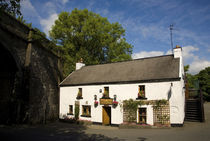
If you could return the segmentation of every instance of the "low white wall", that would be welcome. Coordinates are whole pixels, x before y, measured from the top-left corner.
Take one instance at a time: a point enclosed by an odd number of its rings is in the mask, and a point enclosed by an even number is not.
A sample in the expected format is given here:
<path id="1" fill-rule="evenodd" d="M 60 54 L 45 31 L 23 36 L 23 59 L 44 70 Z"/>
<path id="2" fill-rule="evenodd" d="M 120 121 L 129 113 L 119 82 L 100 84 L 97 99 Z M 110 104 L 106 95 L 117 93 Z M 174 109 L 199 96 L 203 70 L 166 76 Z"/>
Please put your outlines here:
<path id="1" fill-rule="evenodd" d="M 171 95 L 170 100 L 170 122 L 173 124 L 177 123 L 182 124 L 184 117 L 184 94 L 182 81 L 176 81 L 172 82 L 164 82 L 146 83 L 130 84 L 104 85 L 82 86 L 60 87 L 60 118 L 65 117 L 68 112 L 69 105 L 75 105 L 75 101 L 80 101 L 80 116 L 82 109 L 82 105 L 91 105 L 91 117 L 79 117 L 80 119 L 85 120 L 89 120 L 93 122 L 102 122 L 102 105 L 99 104 L 97 107 L 94 107 L 94 95 L 97 95 L 97 102 L 101 98 L 105 87 L 109 87 L 109 94 L 110 98 L 114 98 L 114 95 L 117 95 L 117 101 L 122 103 L 122 101 L 130 98 L 135 99 L 137 98 L 138 90 L 138 85 L 145 85 L 145 93 L 147 100 L 153 100 L 168 99 L 168 95 Z M 111 124 L 119 124 L 123 123 L 123 111 L 119 104 L 116 108 L 111 107 Z M 151 105 L 146 106 L 147 110 L 147 123 L 153 125 L 153 110 Z M 78 88 L 82 88 L 82 93 L 83 99 L 77 100 L 76 97 L 78 93 Z M 100 89 L 102 89 L 102 93 L 100 93 Z"/>

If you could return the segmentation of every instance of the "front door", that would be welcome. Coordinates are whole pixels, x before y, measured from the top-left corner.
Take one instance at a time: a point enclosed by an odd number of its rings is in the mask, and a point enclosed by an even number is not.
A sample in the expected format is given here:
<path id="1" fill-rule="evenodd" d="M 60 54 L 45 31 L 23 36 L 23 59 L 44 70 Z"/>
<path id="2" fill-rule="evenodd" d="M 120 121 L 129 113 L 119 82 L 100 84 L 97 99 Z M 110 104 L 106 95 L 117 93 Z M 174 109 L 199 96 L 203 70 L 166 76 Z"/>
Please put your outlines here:
<path id="1" fill-rule="evenodd" d="M 143 124 L 141 123 L 145 124 L 146 122 L 147 117 L 146 116 L 146 108 L 139 108 L 139 123 Z"/>
<path id="2" fill-rule="evenodd" d="M 102 115 L 103 120 L 102 118 L 103 121 L 103 125 L 110 125 L 111 123 L 111 107 L 109 107 L 103 106 Z"/>

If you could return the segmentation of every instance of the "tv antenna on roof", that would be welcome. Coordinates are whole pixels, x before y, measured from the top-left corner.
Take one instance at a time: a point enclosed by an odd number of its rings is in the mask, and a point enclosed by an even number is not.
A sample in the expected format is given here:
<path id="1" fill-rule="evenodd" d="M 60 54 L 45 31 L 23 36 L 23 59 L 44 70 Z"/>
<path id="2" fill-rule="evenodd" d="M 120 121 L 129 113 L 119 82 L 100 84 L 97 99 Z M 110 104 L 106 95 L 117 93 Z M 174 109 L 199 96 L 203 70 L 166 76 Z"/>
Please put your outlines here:
<path id="1" fill-rule="evenodd" d="M 173 52 L 173 36 L 172 35 L 173 25 L 172 23 L 169 27 L 170 31 L 170 36 L 171 42 L 172 54 Z"/>

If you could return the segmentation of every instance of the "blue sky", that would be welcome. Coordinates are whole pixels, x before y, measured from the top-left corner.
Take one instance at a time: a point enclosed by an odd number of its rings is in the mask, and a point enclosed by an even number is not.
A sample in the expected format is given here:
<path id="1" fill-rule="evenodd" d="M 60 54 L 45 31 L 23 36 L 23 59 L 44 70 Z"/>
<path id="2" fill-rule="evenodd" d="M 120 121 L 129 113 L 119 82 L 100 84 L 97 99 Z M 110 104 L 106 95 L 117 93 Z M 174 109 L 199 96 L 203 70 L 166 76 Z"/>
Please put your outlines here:
<path id="1" fill-rule="evenodd" d="M 86 8 L 89 10 L 99 14 L 103 17 L 107 17 L 110 22 L 119 22 L 126 31 L 126 41 L 134 46 L 132 56 L 134 59 L 138 58 L 168 54 L 169 54 L 171 49 L 169 25 L 174 24 L 173 39 L 174 46 L 179 45 L 183 47 L 184 64 L 190 64 L 190 73 L 195 74 L 206 67 L 210 66 L 210 0 L 22 0 L 21 9 L 24 19 L 28 22 L 32 22 L 32 26 L 38 28 L 42 31 L 48 34 L 48 32 L 61 11 L 66 11 L 70 12 L 75 8 L 82 9 Z"/>

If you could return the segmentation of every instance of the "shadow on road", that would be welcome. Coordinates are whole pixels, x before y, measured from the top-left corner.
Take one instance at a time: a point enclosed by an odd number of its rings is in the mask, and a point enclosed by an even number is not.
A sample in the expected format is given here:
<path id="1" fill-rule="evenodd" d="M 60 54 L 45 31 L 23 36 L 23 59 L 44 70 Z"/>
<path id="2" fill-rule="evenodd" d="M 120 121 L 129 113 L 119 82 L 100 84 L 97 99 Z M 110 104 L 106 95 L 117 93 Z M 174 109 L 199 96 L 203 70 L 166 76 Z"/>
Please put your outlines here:
<path id="1" fill-rule="evenodd" d="M 55 122 L 57 123 L 53 123 L 46 125 L 26 126 L 28 125 L 14 126 L 1 126 L 0 129 L 0 134 L 1 140 L 8 141 L 12 140 L 19 141 L 44 141 L 48 140 L 53 141 L 122 141 L 121 139 L 115 138 L 106 137 L 106 136 L 99 134 L 87 134 L 83 131 L 86 130 L 86 127 L 82 125 L 71 124 L 59 122 Z"/>

